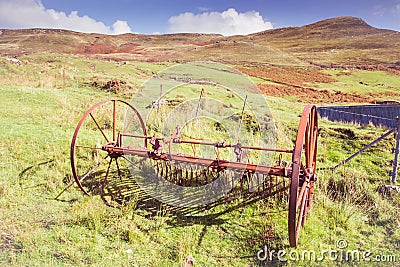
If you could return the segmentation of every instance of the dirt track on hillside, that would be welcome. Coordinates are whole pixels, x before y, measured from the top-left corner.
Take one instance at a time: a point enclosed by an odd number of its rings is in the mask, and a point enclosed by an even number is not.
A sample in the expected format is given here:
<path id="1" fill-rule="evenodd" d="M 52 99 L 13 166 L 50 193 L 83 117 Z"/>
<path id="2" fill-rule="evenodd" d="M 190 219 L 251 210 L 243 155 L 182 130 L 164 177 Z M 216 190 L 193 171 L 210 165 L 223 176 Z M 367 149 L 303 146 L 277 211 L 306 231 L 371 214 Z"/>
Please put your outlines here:
<path id="1" fill-rule="evenodd" d="M 312 103 L 316 104 L 349 103 L 373 103 L 374 99 L 368 96 L 338 92 L 331 92 L 327 90 L 318 90 L 310 88 L 299 87 L 278 85 L 260 84 L 258 86 L 263 93 L 268 96 L 285 97 L 291 97 L 293 102 Z"/>

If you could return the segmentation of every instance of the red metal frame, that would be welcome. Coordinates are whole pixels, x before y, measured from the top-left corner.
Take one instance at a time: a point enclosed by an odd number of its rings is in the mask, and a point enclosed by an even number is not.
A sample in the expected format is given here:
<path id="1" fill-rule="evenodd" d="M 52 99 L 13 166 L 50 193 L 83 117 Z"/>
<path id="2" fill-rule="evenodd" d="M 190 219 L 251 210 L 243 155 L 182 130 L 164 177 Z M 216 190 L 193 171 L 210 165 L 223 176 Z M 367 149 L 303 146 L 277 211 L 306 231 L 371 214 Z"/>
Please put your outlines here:
<path id="1" fill-rule="evenodd" d="M 87 111 L 79 122 L 73 136 L 70 151 L 72 172 L 75 180 L 81 190 L 86 194 L 89 194 L 82 185 L 82 180 L 101 164 L 109 158 L 109 162 L 102 186 L 103 192 L 109 173 L 111 164 L 115 162 L 120 177 L 120 168 L 118 164 L 118 158 L 124 155 L 131 155 L 154 160 L 169 161 L 173 163 L 195 164 L 209 167 L 216 171 L 228 170 L 237 171 L 244 171 L 248 173 L 286 177 L 290 179 L 288 218 L 288 231 L 290 246 L 297 247 L 299 235 L 301 228 L 305 222 L 307 214 L 312 206 L 314 187 L 315 182 L 317 178 L 316 171 L 317 140 L 318 134 L 318 119 L 315 105 L 307 105 L 304 109 L 300 120 L 294 149 L 276 149 L 251 146 L 242 146 L 242 149 L 258 150 L 292 154 L 292 163 L 290 167 L 274 166 L 269 166 L 239 162 L 234 162 L 221 159 L 211 159 L 179 154 L 170 153 L 156 153 L 147 148 L 147 141 L 153 137 L 147 135 L 145 124 L 139 113 L 133 106 L 126 102 L 121 100 L 105 100 L 94 105 Z M 97 149 L 105 152 L 108 155 L 102 159 L 100 163 L 94 164 L 92 168 L 83 175 L 79 175 L 77 170 L 76 159 L 77 138 L 82 126 L 89 116 L 103 136 L 105 143 L 101 148 L 90 146 L 78 146 L 83 149 Z M 117 133 L 116 126 L 116 115 L 117 103 L 121 103 L 133 111 L 139 120 L 143 135 L 135 135 L 127 133 Z M 105 133 L 92 114 L 95 109 L 112 101 L 113 108 L 112 125 L 112 141 Z M 181 143 L 229 148 L 236 146 L 232 144 L 222 144 L 193 140 L 183 140 L 176 136 L 172 136 L 167 138 L 172 143 Z M 122 146 L 122 137 L 124 136 L 143 139 L 143 147 L 138 147 Z"/>

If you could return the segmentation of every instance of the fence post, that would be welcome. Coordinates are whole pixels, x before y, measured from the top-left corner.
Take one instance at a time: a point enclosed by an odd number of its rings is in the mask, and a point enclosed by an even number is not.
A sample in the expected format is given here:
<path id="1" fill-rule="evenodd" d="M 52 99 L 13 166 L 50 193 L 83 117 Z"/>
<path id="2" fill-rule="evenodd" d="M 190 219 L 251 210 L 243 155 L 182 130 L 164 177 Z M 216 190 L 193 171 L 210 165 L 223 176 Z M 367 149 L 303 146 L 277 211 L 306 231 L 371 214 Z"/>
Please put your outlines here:
<path id="1" fill-rule="evenodd" d="M 396 134 L 396 143 L 395 154 L 393 164 L 392 178 L 392 182 L 393 184 L 396 183 L 397 174 L 398 166 L 399 151 L 400 141 L 400 121 L 398 116 L 396 119 L 397 126 L 396 124 L 397 129 Z"/>

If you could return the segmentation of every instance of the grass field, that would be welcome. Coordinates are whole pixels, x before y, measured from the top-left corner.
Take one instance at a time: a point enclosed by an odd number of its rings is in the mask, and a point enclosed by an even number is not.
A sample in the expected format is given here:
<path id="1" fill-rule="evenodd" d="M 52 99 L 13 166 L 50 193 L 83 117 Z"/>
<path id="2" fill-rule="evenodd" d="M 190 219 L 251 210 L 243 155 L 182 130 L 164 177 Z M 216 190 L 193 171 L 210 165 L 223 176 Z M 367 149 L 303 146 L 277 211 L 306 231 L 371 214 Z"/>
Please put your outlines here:
<path id="1" fill-rule="evenodd" d="M 320 169 L 315 196 L 315 204 L 301 233 L 299 246 L 295 249 L 289 247 L 287 232 L 287 202 L 285 198 L 266 198 L 247 205 L 245 197 L 238 196 L 229 202 L 201 211 L 204 216 L 184 216 L 179 210 L 175 211 L 160 203 L 151 209 L 139 205 L 139 199 L 132 199 L 120 209 L 107 207 L 99 196 L 89 197 L 82 194 L 78 188 L 72 186 L 58 200 L 54 199 L 72 180 L 69 158 L 69 147 L 75 127 L 83 113 L 94 103 L 112 97 L 129 100 L 138 86 L 153 74 L 172 64 L 131 62 L 127 65 L 64 55 L 34 55 L 21 58 L 23 66 L 16 66 L 1 58 L 0 77 L 0 130 L 0 266 L 184 266 L 185 259 L 192 255 L 196 266 L 259 266 L 268 265 L 283 266 L 334 266 L 338 265 L 371 266 L 383 266 L 381 261 L 348 261 L 325 254 L 330 251 L 371 252 L 369 259 L 384 259 L 394 265 L 400 263 L 400 196 L 383 197 L 376 191 L 379 185 L 388 183 L 394 139 L 392 135 L 348 164 L 335 170 Z M 332 166 L 384 133 L 387 129 L 335 123 L 322 120 L 319 126 L 320 130 L 318 166 L 324 168 Z M 378 84 L 386 84 L 385 91 L 396 94 L 400 78 L 383 72 L 353 71 L 348 75 L 336 77 L 337 71 L 326 70 L 337 82 L 317 84 L 329 90 L 341 90 L 371 97 L 382 87 Z M 294 140 L 301 111 L 304 105 L 288 97 L 268 96 L 267 101 L 274 116 L 279 136 L 278 145 L 284 148 Z M 272 262 L 258 260 L 257 253 L 266 246 L 276 251 L 284 249 L 286 261 L 279 261 L 275 253 Z M 102 87 L 112 78 L 125 82 L 117 93 Z M 316 254 L 316 260 L 301 256 L 311 251 Z M 361 80 L 373 86 L 366 89 L 358 84 Z M 256 83 L 261 78 L 254 76 Z"/>

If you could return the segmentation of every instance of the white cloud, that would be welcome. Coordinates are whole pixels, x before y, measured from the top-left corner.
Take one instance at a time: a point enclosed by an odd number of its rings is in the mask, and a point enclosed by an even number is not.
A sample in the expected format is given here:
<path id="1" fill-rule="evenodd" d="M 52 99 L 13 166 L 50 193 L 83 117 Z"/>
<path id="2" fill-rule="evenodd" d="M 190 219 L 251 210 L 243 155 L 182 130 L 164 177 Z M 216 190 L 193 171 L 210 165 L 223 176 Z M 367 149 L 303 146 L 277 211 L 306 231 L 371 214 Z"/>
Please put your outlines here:
<path id="1" fill-rule="evenodd" d="M 51 9 L 46 9 L 43 5 L 40 0 L 0 0 L 0 28 L 10 28 L 14 29 L 23 28 L 52 28 L 72 30 L 74 31 L 90 33 L 118 34 L 131 32 L 131 29 L 126 21 L 117 20 L 112 27 L 107 26 L 103 23 L 85 15 L 81 17 L 76 10 L 68 14 Z"/>
<path id="2" fill-rule="evenodd" d="M 397 4 L 395 7 L 395 11 L 398 13 L 400 13 L 400 4 Z"/>
<path id="3" fill-rule="evenodd" d="M 238 13 L 235 9 L 231 8 L 223 12 L 206 12 L 199 14 L 195 14 L 187 12 L 179 15 L 171 17 L 168 21 L 169 23 L 169 31 L 175 33 L 179 32 L 202 33 L 217 33 L 225 35 L 244 35 L 274 28 L 271 22 L 264 21 L 263 17 L 257 11 L 251 11 L 243 13 Z"/>
<path id="4" fill-rule="evenodd" d="M 116 34 L 130 33 L 132 32 L 131 29 L 126 21 L 117 20 L 113 25 L 113 33 Z"/>

